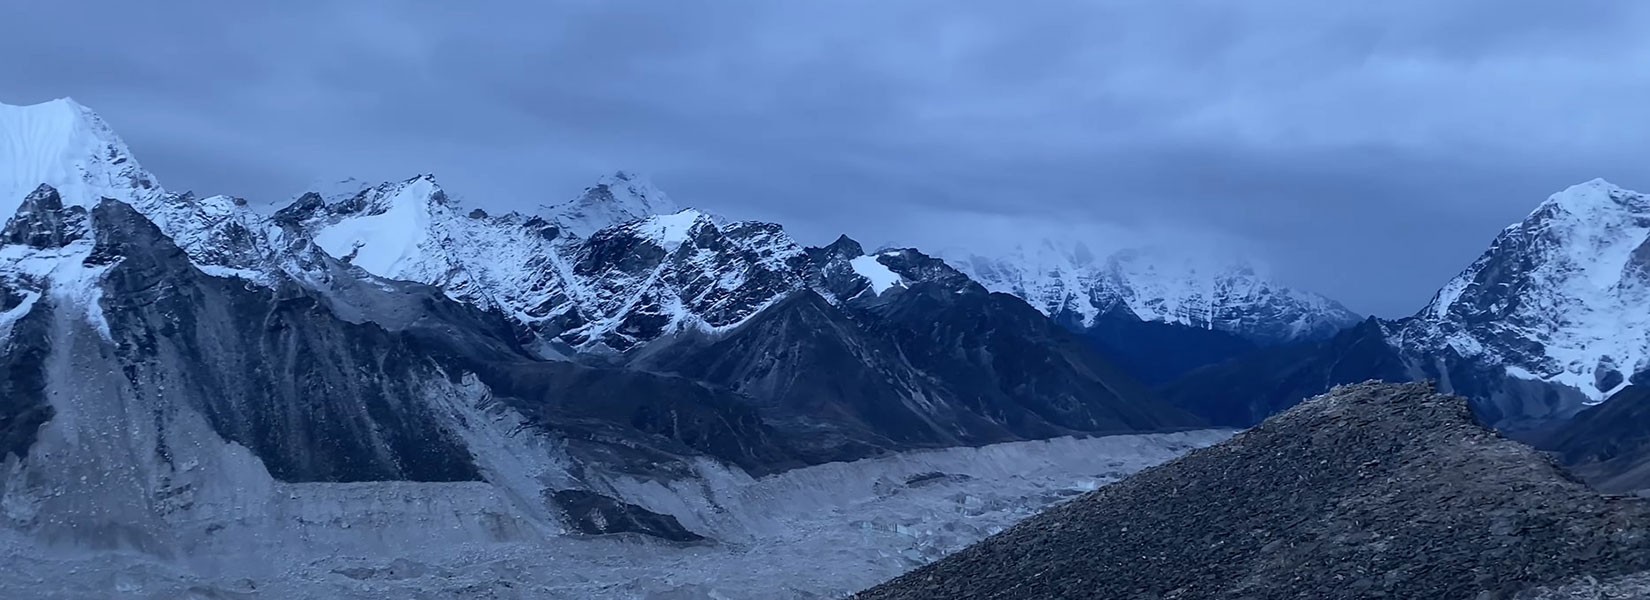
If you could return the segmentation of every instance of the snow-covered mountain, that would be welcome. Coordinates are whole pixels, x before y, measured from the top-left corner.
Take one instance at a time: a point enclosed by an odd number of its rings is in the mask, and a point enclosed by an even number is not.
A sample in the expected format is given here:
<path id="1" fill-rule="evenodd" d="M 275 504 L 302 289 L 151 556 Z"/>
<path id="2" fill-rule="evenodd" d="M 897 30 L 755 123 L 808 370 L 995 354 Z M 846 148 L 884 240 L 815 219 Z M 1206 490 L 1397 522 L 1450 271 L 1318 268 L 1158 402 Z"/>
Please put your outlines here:
<path id="1" fill-rule="evenodd" d="M 429 175 L 373 186 L 351 186 L 336 194 L 306 193 L 273 217 L 290 236 L 311 238 L 330 254 L 377 276 L 435 284 L 457 300 L 506 315 L 545 355 L 623 354 L 665 336 L 687 332 L 716 333 L 736 326 L 781 297 L 823 281 L 825 265 L 811 262 L 803 247 L 772 223 L 722 221 L 693 209 L 681 209 L 642 178 L 622 172 L 605 178 L 571 201 L 548 208 L 548 216 L 508 213 L 495 216 L 454 202 Z M 856 273 L 847 276 L 864 289 L 872 281 Z M 861 255 L 856 260 L 874 262 L 875 258 Z"/>
<path id="2" fill-rule="evenodd" d="M 545 208 L 543 213 L 563 231 L 577 237 L 587 238 L 596 232 L 613 226 L 634 222 L 651 216 L 676 214 L 682 209 L 661 190 L 645 177 L 632 173 L 620 171 L 602 179 L 574 199 Z"/>
<path id="3" fill-rule="evenodd" d="M 219 274 L 233 273 L 256 279 L 260 273 L 275 269 L 274 256 L 284 242 L 270 238 L 261 218 L 240 199 L 228 196 L 195 197 L 192 193 L 170 193 L 138 163 L 122 139 L 96 113 L 71 99 L 66 98 L 30 106 L 0 105 L 0 201 L 0 214 L 14 214 L 20 201 L 43 184 L 53 188 L 64 205 L 89 209 L 104 197 L 125 203 L 142 213 L 186 251 L 197 266 Z"/>
<path id="4" fill-rule="evenodd" d="M 1256 419 L 1337 384 L 1370 380 L 1436 379 L 1444 390 L 1468 396 L 1485 421 L 1510 430 L 1542 428 L 1644 380 L 1650 366 L 1650 318 L 1644 310 L 1650 296 L 1650 197 L 1595 179 L 1550 196 L 1525 219 L 1504 229 L 1482 256 L 1444 286 L 1423 310 L 1405 320 L 1368 322 L 1317 345 L 1264 352 L 1224 368 L 1198 373 L 1169 392 L 1183 405 L 1213 401 L 1221 391 L 1241 390 L 1250 397 L 1230 400 L 1251 407 L 1237 412 Z"/>
<path id="5" fill-rule="evenodd" d="M 1364 317 L 1323 296 L 1282 286 L 1265 277 L 1248 263 L 1193 255 L 1159 248 L 1128 249 L 1099 257 L 1080 242 L 1042 240 L 1018 246 L 1006 256 L 990 257 L 953 252 L 946 259 L 991 290 L 1018 295 L 1053 318 L 1082 327 L 1092 327 L 1107 316 L 1127 316 L 1142 320 L 1231 333 L 1262 345 L 1327 338 Z"/>
<path id="6" fill-rule="evenodd" d="M 1403 328 L 1397 344 L 1414 350 L 1447 351 L 1475 361 L 1503 366 L 1510 377 L 1555 384 L 1580 392 L 1589 404 L 1601 401 L 1650 369 L 1650 261 L 1650 197 L 1595 179 L 1552 195 L 1521 222 L 1506 228 L 1486 253 L 1440 290 L 1428 306 Z"/>
<path id="7" fill-rule="evenodd" d="M 990 292 L 943 262 L 910 248 L 869 254 L 847 237 L 823 248 L 804 248 L 773 223 L 729 221 L 678 207 L 636 175 L 616 174 L 540 215 L 499 214 L 460 204 L 427 175 L 376 185 L 347 182 L 300 195 L 288 206 L 266 214 L 231 196 L 204 197 L 164 190 L 95 113 L 68 100 L 0 110 L 0 189 L 19 193 L 0 232 L 0 550 L 39 554 L 34 544 L 187 559 L 186 570 L 216 573 L 280 544 L 294 556 L 384 555 L 406 546 L 558 542 L 623 534 L 663 553 L 706 538 L 747 540 L 753 533 L 738 494 L 763 478 L 822 463 L 912 451 L 1034 439 L 1197 427 L 1198 419 L 1156 400 L 1070 333 L 1016 297 Z"/>
<path id="8" fill-rule="evenodd" d="M 71 99 L 66 98 L 31 106 L 0 105 L 0 212 L 12 214 L 22 199 L 42 184 L 50 184 L 63 196 L 75 201 L 108 197 L 137 206 L 152 206 L 164 193 L 152 176 L 135 161 L 125 144 L 99 116 Z"/>
<path id="9" fill-rule="evenodd" d="M 1080 241 L 1044 239 L 1022 244 L 1002 255 L 988 256 L 960 251 L 946 252 L 947 260 L 989 289 L 1021 297 L 1059 323 L 1083 335 L 1096 349 L 1136 378 L 1149 384 L 1167 384 L 1194 370 L 1251 353 L 1259 348 L 1324 339 L 1359 321 L 1361 317 L 1330 299 L 1277 284 L 1246 262 L 1164 248 L 1133 248 L 1098 255 Z"/>

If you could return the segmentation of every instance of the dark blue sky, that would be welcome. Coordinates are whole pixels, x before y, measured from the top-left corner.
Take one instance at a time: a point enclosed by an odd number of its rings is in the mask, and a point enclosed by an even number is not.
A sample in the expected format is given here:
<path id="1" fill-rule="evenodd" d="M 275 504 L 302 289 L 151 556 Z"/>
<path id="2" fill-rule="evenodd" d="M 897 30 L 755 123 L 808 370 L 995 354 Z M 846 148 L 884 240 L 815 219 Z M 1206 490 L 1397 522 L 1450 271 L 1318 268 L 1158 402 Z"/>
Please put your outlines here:
<path id="1" fill-rule="evenodd" d="M 1596 176 L 1645 190 L 1650 134 L 1650 3 L 1620 0 L 1152 1 L 979 2 L 955 0 L 454 2 L 377 1 L 181 2 L 9 2 L 0 8 L 0 101 L 17 104 L 70 95 L 101 112 L 168 187 L 278 202 L 318 179 L 396 179 L 433 171 L 454 196 L 488 207 L 525 209 L 566 198 L 605 172 L 621 168 L 645 172 L 681 202 L 731 216 L 780 221 L 810 244 L 847 232 L 865 241 L 989 248 L 1028 231 L 1082 232 L 1099 246 L 1149 239 L 1252 252 L 1286 282 L 1335 296 L 1354 308 L 1393 317 L 1413 311 L 1507 226 L 1554 191 Z"/>

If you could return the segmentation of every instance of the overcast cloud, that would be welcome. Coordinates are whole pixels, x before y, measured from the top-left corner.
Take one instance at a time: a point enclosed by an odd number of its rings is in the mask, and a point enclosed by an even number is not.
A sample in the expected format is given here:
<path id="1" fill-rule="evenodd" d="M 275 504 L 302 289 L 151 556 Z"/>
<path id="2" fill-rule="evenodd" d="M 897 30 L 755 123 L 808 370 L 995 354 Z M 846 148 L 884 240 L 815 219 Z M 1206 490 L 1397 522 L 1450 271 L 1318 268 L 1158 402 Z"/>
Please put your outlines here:
<path id="1" fill-rule="evenodd" d="M 1394 317 L 1412 312 L 1483 249 L 1495 233 L 1559 189 L 1595 177 L 1650 190 L 1650 3 L 1632 0 L 1122 1 L 801 0 L 489 2 L 351 0 L 347 2 L 58 2 L 0 3 L 0 100 L 14 105 L 69 95 L 101 112 L 168 187 L 280 202 L 313 181 L 351 176 L 382 181 L 431 171 L 455 197 L 490 208 L 524 209 L 565 199 L 606 171 L 644 171 L 681 202 L 733 217 L 779 221 L 809 244 L 846 232 L 873 246 L 886 240 L 928 246 L 989 246 L 1027 230 L 1082 228 L 1101 246 L 1148 236 L 1253 252 L 1286 282 L 1331 295 L 1360 310 Z"/>

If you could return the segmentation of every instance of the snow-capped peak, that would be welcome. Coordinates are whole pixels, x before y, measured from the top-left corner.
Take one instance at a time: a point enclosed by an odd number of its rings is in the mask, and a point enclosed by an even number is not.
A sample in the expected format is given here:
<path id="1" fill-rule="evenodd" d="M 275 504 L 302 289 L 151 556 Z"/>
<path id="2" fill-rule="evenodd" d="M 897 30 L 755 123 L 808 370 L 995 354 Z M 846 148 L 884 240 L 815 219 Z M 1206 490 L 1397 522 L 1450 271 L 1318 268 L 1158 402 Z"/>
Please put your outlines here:
<path id="1" fill-rule="evenodd" d="M 16 106 L 0 103 L 0 214 L 10 215 L 28 194 L 42 184 L 50 185 L 58 191 L 66 204 L 89 206 L 104 197 L 125 201 L 136 206 L 146 206 L 164 193 L 151 175 L 139 166 L 122 140 L 96 113 L 68 97 L 27 106 Z"/>
<path id="2" fill-rule="evenodd" d="M 1543 209 L 1553 206 L 1557 206 L 1573 210 L 1585 210 L 1612 205 L 1620 205 L 1626 199 L 1623 194 L 1630 196 L 1635 194 L 1602 178 L 1595 178 L 1588 181 L 1573 185 L 1560 192 L 1553 194 L 1533 211 L 1532 215 L 1540 213 Z"/>
<path id="3" fill-rule="evenodd" d="M 672 199 L 643 176 L 623 171 L 601 178 L 595 185 L 585 189 L 576 199 L 545 208 L 545 218 L 557 224 L 563 231 L 582 238 L 606 228 L 636 221 L 654 215 L 673 215 L 681 210 Z"/>
<path id="4" fill-rule="evenodd" d="M 993 291 L 1015 294 L 1052 317 L 1090 327 L 1104 314 L 1125 313 L 1146 320 L 1231 332 L 1266 344 L 1325 337 L 1361 320 L 1360 316 L 1326 297 L 1277 285 L 1249 262 L 1158 248 L 1129 248 L 1101 258 L 1080 241 L 1041 240 L 1022 244 L 1001 258 L 952 253 L 946 260 Z"/>
<path id="5" fill-rule="evenodd" d="M 1569 386 L 1596 402 L 1628 384 L 1629 378 L 1650 368 L 1650 316 L 1642 308 L 1650 302 L 1650 196 L 1621 188 L 1599 178 L 1552 195 L 1524 220 L 1505 229 L 1481 258 L 1444 286 L 1404 332 L 1410 343 L 1452 348 L 1457 353 L 1504 366 L 1514 376 Z"/>
<path id="6" fill-rule="evenodd" d="M 289 208 L 291 220 L 304 222 L 304 227 L 313 232 L 313 241 L 328 253 L 380 276 L 402 278 L 434 248 L 430 242 L 433 205 L 446 204 L 446 196 L 431 175 L 421 175 L 410 179 L 361 189 L 352 195 L 322 196 L 318 191 L 307 206 L 303 200 Z"/>

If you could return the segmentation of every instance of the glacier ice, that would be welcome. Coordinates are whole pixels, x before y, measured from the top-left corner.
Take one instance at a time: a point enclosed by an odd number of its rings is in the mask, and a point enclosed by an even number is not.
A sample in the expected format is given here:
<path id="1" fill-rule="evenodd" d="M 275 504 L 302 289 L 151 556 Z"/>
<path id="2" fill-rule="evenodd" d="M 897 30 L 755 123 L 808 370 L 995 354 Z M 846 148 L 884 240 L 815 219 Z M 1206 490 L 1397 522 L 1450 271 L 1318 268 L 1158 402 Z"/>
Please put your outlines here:
<path id="1" fill-rule="evenodd" d="M 703 478 L 668 486 L 641 480 L 614 482 L 627 501 L 673 512 L 715 541 L 696 544 L 666 543 L 631 535 L 589 537 L 563 534 L 520 512 L 486 483 L 410 483 L 282 484 L 257 477 L 227 484 L 264 491 L 261 501 L 222 506 L 220 512 L 190 526 L 239 531 L 207 552 L 170 557 L 125 548 L 95 551 L 40 542 L 0 529 L 0 587 L 42 599 L 116 595 L 135 598 L 487 598 L 764 599 L 840 597 L 930 561 L 1001 530 L 1043 508 L 1230 435 L 1224 430 L 1007 443 L 983 447 L 917 451 L 847 463 L 824 464 L 757 479 L 708 466 Z"/>

